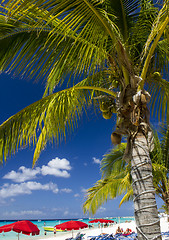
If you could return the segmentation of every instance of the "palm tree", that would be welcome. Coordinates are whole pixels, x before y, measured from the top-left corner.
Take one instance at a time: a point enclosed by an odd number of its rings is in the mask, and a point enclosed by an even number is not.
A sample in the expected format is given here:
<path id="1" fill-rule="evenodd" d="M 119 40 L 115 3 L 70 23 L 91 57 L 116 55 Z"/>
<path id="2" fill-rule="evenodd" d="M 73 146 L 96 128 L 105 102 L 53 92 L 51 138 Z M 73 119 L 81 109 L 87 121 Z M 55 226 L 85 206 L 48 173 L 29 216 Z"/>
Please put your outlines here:
<path id="1" fill-rule="evenodd" d="M 112 149 L 110 153 L 105 155 L 101 163 L 102 179 L 96 182 L 96 184 L 87 191 L 87 195 L 86 200 L 83 206 L 85 212 L 95 214 L 98 208 L 105 202 L 109 199 L 113 199 L 119 196 L 124 195 L 119 205 L 119 207 L 125 202 L 133 199 L 133 193 L 131 176 L 130 172 L 131 168 L 130 162 L 126 163 L 123 157 L 126 145 L 124 143 L 119 146 L 113 149 Z M 153 181 L 156 193 L 164 202 L 164 204 L 161 209 L 165 210 L 168 215 L 169 211 L 169 201 L 168 203 L 169 195 L 169 176 L 168 178 L 169 170 L 169 164 L 168 160 L 169 156 L 169 126 L 162 125 L 160 130 L 161 140 L 158 137 L 157 133 L 155 133 L 154 144 L 154 150 L 150 154 L 152 162 L 153 176 L 154 176 Z"/>
<path id="2" fill-rule="evenodd" d="M 164 204 L 161 206 L 162 207 L 158 209 L 161 210 L 166 214 L 168 215 L 169 214 L 167 206 Z M 168 220 L 169 220 L 169 219 L 168 218 Z"/>
<path id="3" fill-rule="evenodd" d="M 46 79 L 46 87 L 43 98 L 24 109 L 0 125 L 0 157 L 1 161 L 5 160 L 23 146 L 33 144 L 35 148 L 33 163 L 34 164 L 48 141 L 56 139 L 57 143 L 64 138 L 70 130 L 74 129 L 83 112 L 92 104 L 99 106 L 103 113 L 103 117 L 107 119 L 117 113 L 116 131 L 112 133 L 111 138 L 114 144 L 119 143 L 122 135 L 127 135 L 128 139 L 124 159 L 131 158 L 131 173 L 133 184 L 135 215 L 139 239 L 150 238 L 161 239 L 160 232 L 160 227 L 155 198 L 152 176 L 152 168 L 149 153 L 151 134 L 151 129 L 149 123 L 149 113 L 147 105 L 150 99 L 150 95 L 145 89 L 146 82 L 151 84 L 151 90 L 156 89 L 156 94 L 152 96 L 153 102 L 159 104 L 159 109 L 163 112 L 162 117 L 169 119 L 169 105 L 167 105 L 169 89 L 168 82 L 160 76 L 168 66 L 169 49 L 168 44 L 168 26 L 169 22 L 168 11 L 168 0 L 161 4 L 146 0 L 61 0 L 46 1 L 42 0 L 10 0 L 2 2 L 0 20 L 0 71 L 14 72 L 20 75 Z M 55 87 L 66 82 L 67 86 L 64 90 L 56 92 Z"/>
<path id="4" fill-rule="evenodd" d="M 124 142 L 117 147 L 112 149 L 109 153 L 105 155 L 101 162 L 101 168 L 102 178 L 95 183 L 93 187 L 89 188 L 87 191 L 86 200 L 83 206 L 84 212 L 88 212 L 91 214 L 95 214 L 99 207 L 103 204 L 109 200 L 114 199 L 118 196 L 124 195 L 119 205 L 119 207 L 120 207 L 122 203 L 127 202 L 125 201 L 133 200 L 133 194 L 131 174 L 130 175 L 131 170 L 131 166 L 130 162 L 126 163 L 123 157 L 125 151 L 126 145 Z"/>
<path id="5" fill-rule="evenodd" d="M 160 142 L 159 140 L 157 136 L 156 135 L 155 142 L 155 148 L 151 155 L 151 157 L 153 165 L 154 185 L 156 192 L 157 195 L 163 200 L 167 210 L 168 213 L 169 211 L 169 175 L 168 177 L 169 171 L 169 125 L 167 128 L 164 124 L 162 127 L 161 133 L 162 135 L 162 139 Z"/>

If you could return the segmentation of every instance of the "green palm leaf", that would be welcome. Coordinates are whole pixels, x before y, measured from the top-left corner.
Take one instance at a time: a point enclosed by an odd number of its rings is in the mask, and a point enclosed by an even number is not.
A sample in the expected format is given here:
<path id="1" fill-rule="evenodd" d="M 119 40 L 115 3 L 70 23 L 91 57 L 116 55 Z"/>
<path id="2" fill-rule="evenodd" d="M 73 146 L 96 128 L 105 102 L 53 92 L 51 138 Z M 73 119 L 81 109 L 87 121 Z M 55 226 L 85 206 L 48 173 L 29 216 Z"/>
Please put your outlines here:
<path id="1" fill-rule="evenodd" d="M 106 94 L 108 93 L 115 97 L 117 95 L 111 91 L 98 86 L 97 78 L 96 77 L 92 87 L 91 84 L 91 78 L 82 81 L 74 87 L 66 89 L 43 98 L 27 107 L 10 118 L 1 125 L 0 126 L 0 161 L 6 160 L 6 158 L 17 151 L 20 147 L 32 144 L 36 146 L 34 155 L 33 164 L 34 165 L 41 151 L 45 146 L 48 141 L 56 138 L 58 142 L 65 138 L 67 133 L 77 127 L 78 121 L 81 117 L 82 113 L 85 109 L 91 103 L 92 99 L 91 97 L 94 97 L 96 91 L 96 97 L 98 91 Z M 86 86 L 86 82 L 90 82 L 90 86 Z"/>
<path id="2" fill-rule="evenodd" d="M 122 204 L 129 201 L 133 200 L 133 189 L 131 188 L 130 190 L 128 189 L 127 193 L 124 195 L 120 202 L 119 206 L 120 208 Z"/>
<path id="3" fill-rule="evenodd" d="M 95 214 L 99 207 L 107 201 L 115 198 L 118 196 L 124 195 L 123 196 L 120 202 L 119 207 L 125 202 L 129 201 L 133 199 L 133 193 L 131 175 L 130 163 L 126 164 L 124 160 L 122 159 L 126 144 L 122 144 L 117 148 L 113 149 L 110 153 L 105 155 L 101 163 L 102 179 L 96 182 L 94 186 L 88 189 L 87 193 L 86 200 L 83 206 L 84 212 L 88 212 L 92 214 Z M 153 174 L 153 183 L 157 194 L 166 204 L 165 200 L 165 196 L 168 196 L 168 185 L 169 187 L 168 178 L 168 170 L 169 144 L 169 133 L 168 128 L 164 125 L 161 130 L 162 138 L 161 142 L 158 137 L 157 133 L 155 133 L 154 138 L 154 150 L 150 154 L 152 162 Z"/>
<path id="4" fill-rule="evenodd" d="M 112 149 L 110 153 L 105 155 L 101 162 L 101 165 L 102 177 L 106 177 L 110 176 L 113 170 L 116 170 L 120 172 L 125 166 L 125 161 L 120 161 L 124 153 L 126 146 L 126 144 L 124 143 L 120 144 L 117 148 Z"/>
<path id="5" fill-rule="evenodd" d="M 26 74 L 33 77 L 33 76 L 37 75 L 37 77 L 48 76 L 48 82 L 47 86 L 49 87 L 51 93 L 56 85 L 64 80 L 67 75 L 71 76 L 74 72 L 74 77 L 78 74 L 92 70 L 95 64 L 94 71 L 105 61 L 106 52 L 105 51 L 94 43 L 79 37 L 70 29 L 69 34 L 65 37 L 64 31 L 60 30 L 60 20 L 53 22 L 53 23 L 58 29 L 57 33 L 50 42 L 47 41 L 49 34 L 53 27 L 49 25 L 45 28 L 39 25 L 35 28 L 33 25 L 37 18 L 29 20 L 29 24 L 21 22 L 17 22 L 14 20 L 9 20 L 6 24 L 6 17 L 1 16 L 0 26 L 1 58 L 0 57 L 1 70 L 6 70 L 11 71 L 14 69 L 16 73 Z M 81 67 L 75 66 L 79 63 L 81 63 Z M 94 59 L 93 57 L 94 52 L 96 57 Z M 50 82 L 52 82 L 50 87 Z"/>
<path id="6" fill-rule="evenodd" d="M 169 103 L 168 105 L 169 99 L 169 82 L 161 77 L 160 73 L 156 72 L 155 73 L 151 75 L 151 79 L 148 80 L 151 96 L 151 99 L 150 104 L 152 111 L 152 113 L 153 115 L 155 108 L 156 110 L 155 114 L 157 115 L 158 113 L 158 118 L 164 120 L 165 120 L 165 116 L 168 122 L 169 118 Z"/>
<path id="7" fill-rule="evenodd" d="M 83 206 L 84 212 L 88 212 L 87 211 L 90 213 L 95 214 L 98 208 L 108 200 L 113 199 L 118 196 L 126 192 L 126 187 L 122 186 L 121 185 L 122 181 L 124 181 L 124 178 L 123 178 L 126 173 L 124 171 L 123 174 L 113 172 L 115 173 L 111 175 L 106 178 L 100 180 L 96 182 L 95 186 L 89 189 L 88 190 L 86 198 L 87 198 Z"/>
<path id="8" fill-rule="evenodd" d="M 142 87 L 145 80 L 146 80 L 146 76 L 149 66 L 150 62 L 156 48 L 159 41 L 164 34 L 165 30 L 167 27 L 169 23 L 169 18 L 168 14 L 169 6 L 169 1 L 167 0 L 165 0 L 163 5 L 161 9 L 158 14 L 157 18 L 155 20 L 153 25 L 152 30 L 146 42 L 145 47 L 143 53 L 143 58 L 145 58 L 146 57 L 142 71 L 141 76 L 143 80 L 142 85 Z"/>
<path id="9" fill-rule="evenodd" d="M 131 199 L 132 197 L 133 196 L 129 196 L 129 192 L 131 192 L 132 194 L 131 188 L 132 190 L 131 184 L 130 167 L 126 165 L 126 163 L 122 158 L 124 153 L 125 147 L 126 144 L 122 144 L 117 148 L 113 149 L 110 154 L 106 154 L 103 159 L 101 163 L 102 179 L 96 182 L 96 184 L 92 187 L 88 189 L 87 193 L 86 200 L 83 206 L 84 212 L 88 212 L 93 214 L 96 213 L 97 209 L 108 200 L 113 199 L 118 196 L 128 193 L 126 197 Z"/>

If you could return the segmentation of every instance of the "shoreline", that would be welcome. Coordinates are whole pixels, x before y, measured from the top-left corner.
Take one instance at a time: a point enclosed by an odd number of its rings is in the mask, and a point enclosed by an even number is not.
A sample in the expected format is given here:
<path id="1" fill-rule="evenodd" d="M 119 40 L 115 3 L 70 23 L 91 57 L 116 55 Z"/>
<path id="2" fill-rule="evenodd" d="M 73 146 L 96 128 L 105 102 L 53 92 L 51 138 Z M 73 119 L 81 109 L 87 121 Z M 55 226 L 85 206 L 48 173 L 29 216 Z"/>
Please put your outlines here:
<path id="1" fill-rule="evenodd" d="M 129 221 L 131 222 L 119 223 L 121 224 L 117 223 L 113 224 L 107 227 L 99 228 L 98 227 L 92 228 L 88 228 L 76 230 L 73 230 L 73 237 L 75 238 L 78 232 L 79 232 L 86 235 L 84 235 L 84 240 L 85 240 L 89 239 L 90 235 L 92 237 L 100 235 L 102 233 L 112 234 L 114 235 L 118 226 L 120 226 L 121 229 L 122 227 L 124 231 L 128 228 L 129 228 L 133 231 L 136 232 L 136 226 L 135 221 Z M 43 236 L 35 236 L 37 237 L 34 239 L 40 240 L 64 240 L 67 238 L 71 238 L 72 236 L 72 231 L 67 231 L 69 232 L 59 233 L 61 232 L 52 235 L 48 235 L 41 237 Z M 166 217 L 162 217 L 160 218 L 161 232 L 167 232 L 168 230 L 168 224 L 167 219 Z"/>
<path id="2" fill-rule="evenodd" d="M 76 230 L 73 230 L 73 237 L 75 238 L 79 232 L 86 235 L 83 236 L 83 240 L 88 240 L 91 238 L 89 237 L 94 237 L 98 236 L 102 233 L 111 234 L 115 235 L 116 229 L 117 229 L 119 225 L 121 229 L 122 227 L 124 232 L 128 228 L 130 228 L 133 232 L 137 232 L 136 229 L 136 225 L 134 220 L 129 220 L 128 218 L 128 220 L 121 222 L 115 221 L 115 222 L 108 225 L 108 227 L 99 227 L 99 224 L 94 224 L 92 225 L 93 227 Z M 44 231 L 40 229 L 44 228 L 42 227 L 43 222 L 39 227 L 41 232 L 41 235 L 34 235 L 36 236 L 20 234 L 20 240 L 65 240 L 72 237 L 72 231 L 58 232 L 57 231 L 55 235 L 53 232 L 47 232 L 47 235 L 44 235 Z M 168 232 L 169 228 L 169 224 L 167 220 L 167 216 L 161 215 L 160 218 L 161 232 Z M 13 240 L 17 239 L 17 236 L 15 232 L 10 232 L 8 236 L 8 234 L 2 235 L 2 239 L 7 240 Z M 0 236 L 1 238 L 1 233 Z"/>
<path id="3" fill-rule="evenodd" d="M 132 231 L 136 231 L 135 224 L 135 222 L 133 221 L 125 223 L 117 224 L 119 223 L 117 223 L 110 226 L 101 228 L 97 227 L 93 228 L 86 228 L 77 230 L 73 230 L 73 237 L 76 237 L 77 233 L 79 232 L 86 235 L 84 235 L 84 240 L 85 240 L 90 236 L 97 236 L 101 234 L 102 233 L 113 234 L 111 233 L 115 234 L 117 227 L 118 226 L 122 227 L 125 231 L 129 226 L 132 230 Z M 63 233 L 58 232 L 54 235 L 55 234 L 51 235 L 52 234 L 48 235 L 41 237 L 43 236 L 36 236 L 36 239 L 39 240 L 64 240 L 67 238 L 71 238 L 72 236 L 72 231 L 68 231 Z"/>

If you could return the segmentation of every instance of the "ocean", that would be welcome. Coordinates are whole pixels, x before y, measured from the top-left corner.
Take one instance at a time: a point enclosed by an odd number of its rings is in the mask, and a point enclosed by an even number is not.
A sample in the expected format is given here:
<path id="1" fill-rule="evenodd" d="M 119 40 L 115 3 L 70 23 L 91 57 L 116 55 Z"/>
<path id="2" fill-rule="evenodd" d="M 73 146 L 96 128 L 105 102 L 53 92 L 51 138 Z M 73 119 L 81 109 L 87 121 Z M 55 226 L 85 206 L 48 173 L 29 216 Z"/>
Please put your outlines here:
<path id="1" fill-rule="evenodd" d="M 82 221 L 88 224 L 91 224 L 88 222 L 92 219 L 85 218 L 83 219 L 65 219 L 47 220 L 29 220 L 32 222 L 37 225 L 40 230 L 40 235 L 32 236 L 33 235 L 28 236 L 24 234 L 20 233 L 19 236 L 19 240 L 36 240 L 39 238 L 44 237 L 44 231 L 43 227 L 46 226 L 51 226 L 53 227 L 58 224 L 71 220 L 77 220 Z M 0 240 L 17 240 L 18 238 L 18 233 L 11 231 L 12 232 L 3 233 L 5 232 L 0 233 Z M 122 223 L 128 221 L 134 220 L 134 217 L 116 217 L 112 218 L 106 218 L 115 221 L 113 222 Z M 17 220 L 13 221 L 9 221 L 5 220 L 7 221 L 0 221 L 0 226 L 1 226 L 15 222 Z M 47 236 L 52 236 L 55 234 L 52 232 L 47 232 Z M 94 223 L 94 227 L 98 226 L 98 223 Z M 61 233 L 55 233 L 58 234 L 63 234 Z"/>

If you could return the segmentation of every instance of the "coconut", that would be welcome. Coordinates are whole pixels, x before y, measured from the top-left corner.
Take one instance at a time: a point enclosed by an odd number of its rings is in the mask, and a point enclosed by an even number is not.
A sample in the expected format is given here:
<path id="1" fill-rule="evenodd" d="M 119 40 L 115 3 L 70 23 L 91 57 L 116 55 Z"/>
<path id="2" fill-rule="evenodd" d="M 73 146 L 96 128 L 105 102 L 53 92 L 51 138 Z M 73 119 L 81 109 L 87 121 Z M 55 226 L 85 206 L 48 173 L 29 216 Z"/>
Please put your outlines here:
<path id="1" fill-rule="evenodd" d="M 121 143 L 121 137 L 122 139 L 121 135 L 115 132 L 114 131 L 111 135 L 111 140 L 114 145 L 117 145 Z"/>
<path id="2" fill-rule="evenodd" d="M 103 112 L 107 112 L 109 109 L 109 103 L 106 101 L 102 101 L 100 104 L 100 110 Z"/>
<path id="3" fill-rule="evenodd" d="M 162 78 L 160 73 L 158 72 L 154 72 L 153 75 L 153 79 L 154 77 L 157 81 L 159 79 L 160 80 Z"/>
<path id="4" fill-rule="evenodd" d="M 102 112 L 102 114 L 103 118 L 108 119 L 110 119 L 112 116 L 112 112 L 110 111 L 105 111 L 107 112 Z"/>

